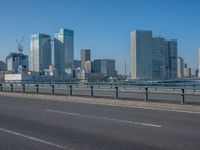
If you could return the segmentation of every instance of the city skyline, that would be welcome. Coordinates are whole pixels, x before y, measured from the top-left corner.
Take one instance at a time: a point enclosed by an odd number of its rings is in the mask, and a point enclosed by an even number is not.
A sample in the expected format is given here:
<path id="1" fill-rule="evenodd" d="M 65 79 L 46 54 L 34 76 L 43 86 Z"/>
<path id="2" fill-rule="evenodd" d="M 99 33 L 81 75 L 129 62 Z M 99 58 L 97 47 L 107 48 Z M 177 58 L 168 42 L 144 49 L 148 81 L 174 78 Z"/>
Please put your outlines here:
<path id="1" fill-rule="evenodd" d="M 57 2 L 53 1 L 47 3 L 45 0 L 39 3 L 37 1 L 28 1 L 21 0 L 19 1 L 2 1 L 0 7 L 2 22 L 0 32 L 1 45 L 0 49 L 2 53 L 0 60 L 4 61 L 9 52 L 17 51 L 17 45 L 15 41 L 25 35 L 24 46 L 24 54 L 29 54 L 30 49 L 29 40 L 30 35 L 34 33 L 49 33 L 52 37 L 58 28 L 64 27 L 75 31 L 74 44 L 75 59 L 79 59 L 79 49 L 88 48 L 92 50 L 93 59 L 98 58 L 110 58 L 116 60 L 116 67 L 119 72 L 124 74 L 124 64 L 126 59 L 127 65 L 127 73 L 130 73 L 130 32 L 137 29 L 152 30 L 155 34 L 159 34 L 169 39 L 174 38 L 178 39 L 178 56 L 183 58 L 188 65 L 194 69 L 198 68 L 198 51 L 200 40 L 199 36 L 200 32 L 197 28 L 200 26 L 198 7 L 199 1 L 167 1 L 164 6 L 159 0 L 154 0 L 150 2 L 146 0 L 138 1 L 119 1 L 95 1 L 87 0 L 83 2 L 78 0 L 74 1 L 62 1 Z M 146 10 L 145 12 L 141 10 Z"/>

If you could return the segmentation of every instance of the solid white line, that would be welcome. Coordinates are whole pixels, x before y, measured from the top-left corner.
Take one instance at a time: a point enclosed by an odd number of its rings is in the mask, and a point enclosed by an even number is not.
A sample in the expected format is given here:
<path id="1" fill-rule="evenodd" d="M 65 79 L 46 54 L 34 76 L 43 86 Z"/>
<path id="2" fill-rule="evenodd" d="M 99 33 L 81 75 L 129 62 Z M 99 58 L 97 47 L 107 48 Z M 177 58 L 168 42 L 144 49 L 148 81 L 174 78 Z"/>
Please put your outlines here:
<path id="1" fill-rule="evenodd" d="M 56 147 L 57 148 L 68 150 L 72 150 L 70 149 L 65 146 L 60 145 L 50 142 L 37 138 L 26 135 L 13 131 L 8 130 L 6 129 L 0 128 L 0 132 L 4 132 L 10 134 L 22 137 L 30 140 L 45 144 Z"/>
<path id="2" fill-rule="evenodd" d="M 51 112 L 56 113 L 69 115 L 81 117 L 91 118 L 98 119 L 113 121 L 118 122 L 130 124 L 132 124 L 146 126 L 161 128 L 162 126 L 163 125 L 149 124 L 150 123 L 137 122 L 125 120 L 116 119 L 103 117 L 97 116 L 88 115 L 75 113 L 68 112 L 55 110 L 50 109 L 46 109 L 47 112 Z"/>

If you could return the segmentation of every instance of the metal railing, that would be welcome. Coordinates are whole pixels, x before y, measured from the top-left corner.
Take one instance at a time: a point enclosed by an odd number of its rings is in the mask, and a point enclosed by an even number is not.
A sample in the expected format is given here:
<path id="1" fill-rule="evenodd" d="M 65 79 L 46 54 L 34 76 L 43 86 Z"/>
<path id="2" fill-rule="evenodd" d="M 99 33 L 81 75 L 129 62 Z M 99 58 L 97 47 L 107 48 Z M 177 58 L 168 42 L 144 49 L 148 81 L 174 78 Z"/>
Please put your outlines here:
<path id="1" fill-rule="evenodd" d="M 136 86 L 128 87 L 124 85 L 102 85 L 104 86 L 98 85 L 89 85 L 67 84 L 22 84 L 18 83 L 12 84 L 3 83 L 5 84 L 0 84 L 0 91 L 3 92 L 14 92 L 31 93 L 35 93 L 58 95 L 76 96 L 97 97 L 111 98 L 118 99 L 139 100 L 150 101 L 148 100 L 155 101 L 161 101 L 178 102 L 182 104 L 189 103 L 193 103 L 200 104 L 200 89 L 195 87 L 191 88 L 174 87 L 170 87 L 148 86 Z"/>

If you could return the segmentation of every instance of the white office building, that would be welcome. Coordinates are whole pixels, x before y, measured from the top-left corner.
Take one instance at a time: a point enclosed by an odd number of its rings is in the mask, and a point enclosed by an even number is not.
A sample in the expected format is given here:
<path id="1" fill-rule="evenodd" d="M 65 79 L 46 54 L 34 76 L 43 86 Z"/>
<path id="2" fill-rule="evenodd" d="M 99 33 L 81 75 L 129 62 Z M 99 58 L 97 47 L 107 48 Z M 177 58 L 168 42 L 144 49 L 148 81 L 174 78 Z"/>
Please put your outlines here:
<path id="1" fill-rule="evenodd" d="M 132 32 L 131 33 L 131 79 L 153 80 L 172 79 L 178 78 L 177 77 L 177 41 L 175 40 L 166 40 L 165 38 L 158 36 L 160 37 L 153 37 L 152 35 L 152 31 L 137 30 Z"/>
<path id="2" fill-rule="evenodd" d="M 32 36 L 31 34 L 30 48 L 29 65 L 29 71 L 41 74 L 44 74 L 44 70 L 49 68 L 49 65 L 51 65 L 51 40 L 50 35 L 42 34 L 33 34 Z"/>
<path id="3" fill-rule="evenodd" d="M 177 77 L 180 79 L 184 78 L 184 61 L 182 57 L 178 57 L 177 60 Z"/>
<path id="4" fill-rule="evenodd" d="M 66 75 L 66 70 L 72 69 L 73 68 L 74 54 L 74 32 L 71 30 L 66 29 L 62 28 L 61 28 L 59 33 L 56 33 L 54 36 L 54 60 L 55 68 L 57 71 L 59 76 L 60 75 Z"/>

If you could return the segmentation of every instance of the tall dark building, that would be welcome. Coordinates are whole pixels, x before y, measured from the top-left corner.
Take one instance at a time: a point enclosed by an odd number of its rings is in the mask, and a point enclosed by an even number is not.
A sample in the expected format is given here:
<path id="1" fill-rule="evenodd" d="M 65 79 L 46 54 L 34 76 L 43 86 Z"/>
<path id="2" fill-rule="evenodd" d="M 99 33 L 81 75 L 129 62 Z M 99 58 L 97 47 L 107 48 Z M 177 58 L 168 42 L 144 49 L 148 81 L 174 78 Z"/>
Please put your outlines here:
<path id="1" fill-rule="evenodd" d="M 6 63 L 2 61 L 0 61 L 0 71 L 6 71 Z"/>
<path id="2" fill-rule="evenodd" d="M 80 56 L 81 61 L 84 62 L 92 60 L 91 59 L 91 50 L 89 49 L 81 49 Z"/>
<path id="3" fill-rule="evenodd" d="M 167 60 L 168 58 L 166 65 L 168 68 L 167 75 L 167 79 L 176 79 L 177 77 L 177 40 L 170 40 L 166 41 L 166 52 L 168 53 L 167 56 Z"/>

